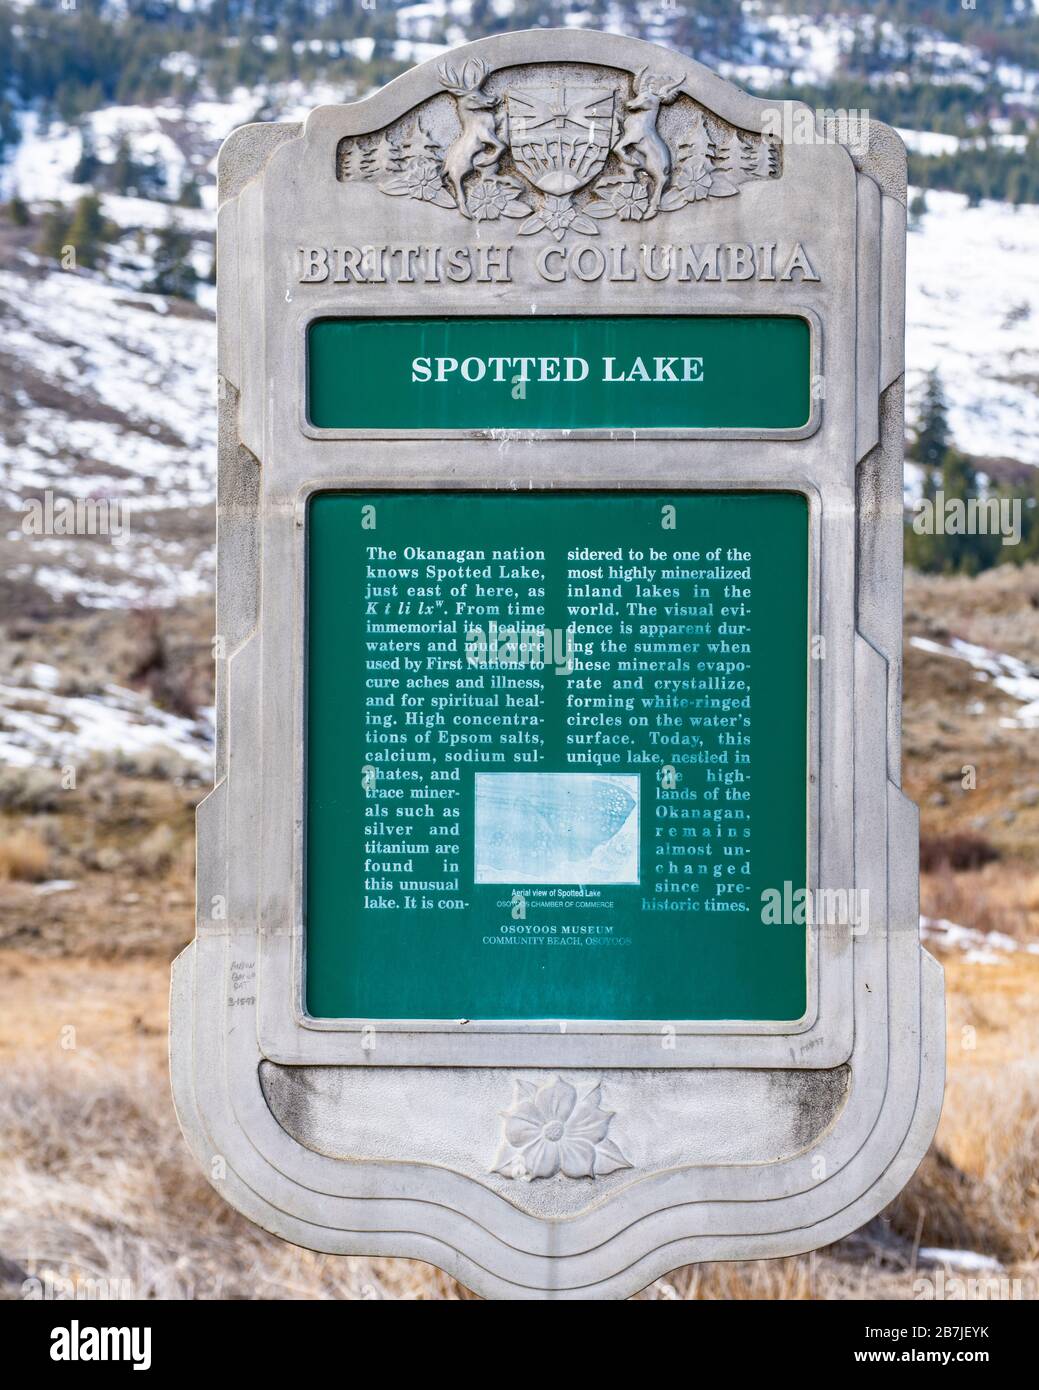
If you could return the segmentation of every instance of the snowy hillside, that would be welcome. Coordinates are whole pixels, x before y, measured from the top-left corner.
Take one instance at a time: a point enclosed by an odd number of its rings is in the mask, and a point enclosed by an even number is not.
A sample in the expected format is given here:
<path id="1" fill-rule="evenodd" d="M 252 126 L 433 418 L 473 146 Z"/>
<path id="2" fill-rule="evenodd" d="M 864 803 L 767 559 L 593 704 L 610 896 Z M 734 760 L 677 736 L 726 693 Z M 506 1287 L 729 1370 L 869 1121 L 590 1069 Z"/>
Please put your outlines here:
<path id="1" fill-rule="evenodd" d="M 0 505 L 18 513 L 23 498 L 50 487 L 70 496 L 125 496 L 135 516 L 209 504 L 213 499 L 215 455 L 215 338 L 209 285 L 201 287 L 199 308 L 136 291 L 146 275 L 117 248 L 109 272 L 114 284 L 91 272 L 71 274 L 50 269 L 24 244 L 0 261 Z M 962 194 L 932 192 L 908 244 L 907 358 L 911 407 L 925 372 L 937 367 L 948 390 L 954 439 L 974 455 L 1039 464 L 1039 209 L 991 202 L 969 209 Z M 69 567 L 70 546 L 52 541 L 54 564 L 43 577 L 50 593 L 74 592 L 88 605 L 195 594 L 209 583 L 212 560 L 183 536 L 166 536 L 137 524 L 119 545 L 92 548 L 87 568 Z M 72 179 L 82 146 L 80 133 L 55 125 L 46 134 L 29 132 L 9 172 L 36 209 L 52 198 L 70 202 L 83 191 Z M 167 168 L 189 168 L 192 148 L 183 132 L 199 129 L 208 182 L 203 187 L 204 208 L 175 210 L 196 236 L 197 260 L 210 256 L 213 233 L 212 153 L 224 134 L 253 113 L 244 94 L 231 103 L 211 103 L 190 122 L 178 115 L 179 138 L 188 146 L 180 164 L 167 157 Z M 174 116 L 167 108 L 104 110 L 92 123 L 110 139 L 131 132 L 154 149 Z M 155 227 L 170 211 L 154 200 L 102 195 L 103 212 L 132 238 L 138 228 Z M 307 104 L 292 102 L 293 116 Z"/>
<path id="2" fill-rule="evenodd" d="M 15 262 L 0 266 L 0 507 L 9 514 L 2 550 L 5 587 L 36 584 L 57 601 L 67 595 L 90 607 L 164 602 L 210 590 L 212 582 L 212 504 L 215 460 L 215 325 L 206 312 L 112 286 L 87 272 L 72 273 L 43 269 L 27 250 Z M 25 498 L 42 496 L 49 490 L 63 498 L 118 499 L 127 519 L 119 537 L 24 536 Z"/>
<path id="3" fill-rule="evenodd" d="M 907 366 L 910 414 L 924 373 L 937 368 L 947 391 L 954 442 L 964 451 L 984 457 L 1009 458 L 1039 466 L 1039 207 L 989 202 L 970 209 L 963 194 L 931 192 L 918 230 L 910 230 L 907 249 Z"/>
<path id="4" fill-rule="evenodd" d="M 182 93 L 149 102 L 103 101 L 71 120 L 41 102 L 18 113 L 18 140 L 9 141 L 0 160 L 0 202 L 18 195 L 28 207 L 30 226 L 0 226 L 0 548 L 8 600 L 19 607 L 33 588 L 66 605 L 169 604 L 210 590 L 215 457 L 214 170 L 218 145 L 235 126 L 256 119 L 299 119 L 314 105 L 354 98 L 369 86 L 357 65 L 375 61 L 380 45 L 390 65 L 421 61 L 474 32 L 471 0 L 432 0 L 382 11 L 370 24 L 393 34 L 392 44 L 365 34 L 291 42 L 293 64 L 324 64 L 318 77 L 230 85 L 223 100 L 209 87 L 195 55 L 175 49 L 161 59 L 159 77 L 182 84 Z M 977 458 L 1039 465 L 1039 205 L 985 200 L 973 207 L 961 193 L 930 190 L 910 232 L 907 354 L 911 419 L 924 374 L 937 368 L 947 391 L 954 443 Z M 686 46 L 754 90 L 781 92 L 834 81 L 856 63 L 866 64 L 877 84 L 898 84 L 908 33 L 870 14 L 795 14 L 777 5 L 745 0 L 724 24 L 714 21 L 715 6 L 693 17 L 652 6 L 593 6 L 565 14 L 564 23 L 619 29 Z M 1002 110 L 1037 114 L 1038 74 L 976 45 L 923 24 L 913 30 L 911 64 L 933 90 L 998 91 Z M 117 498 L 128 505 L 131 521 L 119 539 L 32 538 L 31 553 L 20 530 L 25 499 L 49 489 L 68 497 Z M 71 209 L 93 187 L 98 192 L 106 242 L 96 270 L 59 271 L 40 248 L 40 227 L 55 208 Z M 164 234 L 172 227 L 183 238 L 195 302 L 149 292 Z M 976 144 L 978 136 L 904 128 L 905 143 L 919 156 L 949 157 Z M 492 0 L 487 23 L 530 22 L 519 0 Z M 1020 150 L 1027 138 L 1019 113 L 1016 127 L 988 130 L 994 149 Z M 275 61 L 289 40 L 266 33 L 252 37 L 258 60 Z"/>
<path id="5" fill-rule="evenodd" d="M 66 539 L 32 540 L 33 564 L 47 552 L 47 566 L 34 577 L 51 595 L 73 594 L 89 606 L 145 601 L 164 602 L 206 591 L 212 580 L 211 514 L 199 513 L 199 531 L 166 530 L 169 511 L 205 507 L 213 500 L 215 484 L 215 325 L 207 312 L 106 284 L 96 275 L 45 270 L 29 250 L 0 270 L 0 506 L 19 515 L 25 498 L 49 488 L 69 497 L 119 496 L 129 502 L 129 534 L 109 545 L 70 546 Z M 919 230 L 910 233 L 907 353 L 911 403 L 925 372 L 936 366 L 949 390 L 951 423 L 959 446 L 977 455 L 1039 464 L 1039 210 L 992 204 L 969 210 L 959 194 L 931 194 Z M 29 579 L 29 563 L 12 544 L 10 579 Z"/>

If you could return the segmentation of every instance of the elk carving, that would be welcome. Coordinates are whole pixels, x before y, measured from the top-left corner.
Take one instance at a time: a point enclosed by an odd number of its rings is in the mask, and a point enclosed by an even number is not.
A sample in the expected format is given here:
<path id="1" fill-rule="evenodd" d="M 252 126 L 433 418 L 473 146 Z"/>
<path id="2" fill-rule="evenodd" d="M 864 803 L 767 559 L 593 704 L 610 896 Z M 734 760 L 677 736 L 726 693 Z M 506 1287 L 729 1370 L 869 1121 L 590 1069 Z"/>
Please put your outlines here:
<path id="1" fill-rule="evenodd" d="M 682 77 L 674 80 L 664 76 L 648 74 L 645 66 L 635 74 L 632 98 L 626 102 L 626 114 L 622 131 L 614 150 L 622 162 L 635 172 L 645 172 L 651 196 L 644 216 L 651 217 L 659 211 L 661 198 L 670 177 L 672 161 L 671 152 L 667 144 L 657 131 L 656 126 L 660 106 L 675 101 L 682 83 Z"/>
<path id="2" fill-rule="evenodd" d="M 493 170 L 506 147 L 497 134 L 494 112 L 498 99 L 482 92 L 481 88 L 488 75 L 485 64 L 479 58 L 465 61 L 460 73 L 446 62 L 438 67 L 438 75 L 444 88 L 456 98 L 456 107 L 462 130 L 445 152 L 443 159 L 443 179 L 456 201 L 459 210 L 467 219 L 470 215 L 463 192 L 463 179 L 474 170 Z"/>

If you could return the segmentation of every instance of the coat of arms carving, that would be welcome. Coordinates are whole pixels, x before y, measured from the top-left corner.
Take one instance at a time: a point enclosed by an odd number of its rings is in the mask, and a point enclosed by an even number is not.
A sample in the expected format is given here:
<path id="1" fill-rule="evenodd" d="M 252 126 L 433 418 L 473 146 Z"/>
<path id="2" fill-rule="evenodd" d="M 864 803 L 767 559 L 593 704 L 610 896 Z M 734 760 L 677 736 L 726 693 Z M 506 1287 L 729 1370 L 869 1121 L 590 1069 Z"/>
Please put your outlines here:
<path id="1" fill-rule="evenodd" d="M 517 220 L 519 236 L 546 232 L 560 241 L 569 233 L 596 235 L 603 220 L 644 221 L 705 199 L 734 196 L 748 180 L 778 178 L 781 172 L 780 148 L 770 137 L 732 127 L 682 93 L 682 75 L 652 73 L 645 68 L 620 82 L 611 75 L 593 82 L 580 75 L 541 81 L 519 81 L 502 89 L 489 89 L 494 76 L 480 59 L 469 59 L 458 69 L 445 62 L 437 71 L 442 88 L 453 98 L 453 119 L 445 132 L 443 117 L 436 132 L 423 108 L 375 135 L 343 138 L 337 149 L 337 177 L 342 181 L 365 180 L 389 196 L 412 198 L 456 211 L 471 221 Z M 666 129 L 662 129 L 661 109 L 675 107 Z"/>

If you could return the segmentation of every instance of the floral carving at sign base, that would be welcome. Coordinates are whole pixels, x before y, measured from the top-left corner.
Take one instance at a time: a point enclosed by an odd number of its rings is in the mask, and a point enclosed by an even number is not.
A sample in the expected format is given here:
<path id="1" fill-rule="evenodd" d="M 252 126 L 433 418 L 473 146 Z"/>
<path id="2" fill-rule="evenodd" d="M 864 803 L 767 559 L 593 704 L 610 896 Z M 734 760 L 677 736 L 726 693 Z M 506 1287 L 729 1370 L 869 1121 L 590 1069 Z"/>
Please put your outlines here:
<path id="1" fill-rule="evenodd" d="M 403 121 L 375 135 L 343 138 L 336 149 L 339 181 L 368 181 L 389 197 L 408 197 L 454 211 L 472 221 L 517 220 L 519 236 L 544 232 L 560 241 L 570 233 L 597 236 L 601 222 L 611 219 L 642 222 L 704 200 L 735 196 L 747 181 L 780 177 L 780 148 L 770 137 L 737 129 L 706 111 L 681 91 L 684 77 L 639 70 L 630 80 L 573 78 L 518 83 L 496 92 L 487 89 L 494 76 L 480 60 L 470 59 L 458 70 L 446 63 L 437 70 L 444 92 L 454 98 L 449 134 L 431 135 L 431 101 Z M 661 129 L 661 108 L 674 108 L 666 130 Z"/>
<path id="2" fill-rule="evenodd" d="M 516 1078 L 513 1102 L 502 1114 L 504 1123 L 501 1145 L 490 1171 L 525 1181 L 562 1175 L 572 1178 L 598 1177 L 633 1166 L 607 1134 L 614 1113 L 601 1108 L 601 1081 L 580 1096 L 575 1087 L 556 1076 L 540 1086 Z"/>

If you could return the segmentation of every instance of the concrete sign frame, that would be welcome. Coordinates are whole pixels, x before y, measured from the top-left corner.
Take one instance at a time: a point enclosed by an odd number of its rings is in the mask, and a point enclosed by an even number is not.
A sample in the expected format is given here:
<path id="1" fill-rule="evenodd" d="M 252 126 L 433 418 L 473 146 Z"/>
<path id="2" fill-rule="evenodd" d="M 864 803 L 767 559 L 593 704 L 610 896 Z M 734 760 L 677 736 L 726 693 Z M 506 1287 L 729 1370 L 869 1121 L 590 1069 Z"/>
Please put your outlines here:
<path id="1" fill-rule="evenodd" d="M 247 125 L 230 136 L 220 155 L 217 765 L 214 789 L 198 809 L 197 936 L 173 966 L 170 1060 L 176 1106 L 188 1142 L 227 1200 L 270 1232 L 316 1250 L 427 1259 L 487 1297 L 626 1297 L 681 1263 L 788 1255 L 827 1243 L 862 1225 L 898 1193 L 928 1148 L 943 1091 L 944 1009 L 941 969 L 919 944 L 917 813 L 900 788 L 905 153 L 893 130 L 871 121 L 863 148 L 790 136 L 806 109 L 752 98 L 688 58 L 640 41 L 587 31 L 537 30 L 481 40 L 412 70 L 363 102 L 315 109 L 304 124 Z M 809 662 L 809 886 L 869 890 L 869 928 L 809 926 L 807 1011 L 796 1023 L 648 1019 L 642 1022 L 316 1019 L 304 1007 L 306 517 L 308 501 L 320 491 L 418 489 L 798 491 L 809 500 L 809 630 L 825 657 Z M 561 314 L 794 314 L 811 323 L 812 416 L 801 430 L 395 431 L 315 428 L 307 419 L 306 326 L 323 316 Z M 517 82 L 592 78 L 636 95 L 658 80 L 672 122 L 693 105 L 744 136 L 758 163 L 734 196 L 666 197 L 655 214 L 600 222 L 601 236 L 516 234 L 516 220 L 466 218 L 434 182 L 405 197 L 349 176 L 350 142 L 407 121 L 447 145 L 458 125 L 448 80 L 500 102 Z M 501 1170 L 502 1113 L 532 1094 L 609 1114 L 608 1160 L 583 1176 L 521 1179 Z M 469 279 L 393 283 L 334 251 L 351 246 L 452 245 L 471 254 Z M 738 251 L 713 279 L 627 279 L 645 244 L 751 246 L 760 254 L 751 278 Z M 607 242 L 630 251 L 621 279 L 569 269 L 584 246 Z M 787 124 L 783 138 L 766 140 L 778 110 Z"/>

